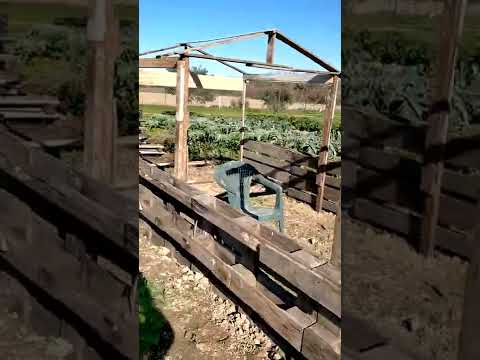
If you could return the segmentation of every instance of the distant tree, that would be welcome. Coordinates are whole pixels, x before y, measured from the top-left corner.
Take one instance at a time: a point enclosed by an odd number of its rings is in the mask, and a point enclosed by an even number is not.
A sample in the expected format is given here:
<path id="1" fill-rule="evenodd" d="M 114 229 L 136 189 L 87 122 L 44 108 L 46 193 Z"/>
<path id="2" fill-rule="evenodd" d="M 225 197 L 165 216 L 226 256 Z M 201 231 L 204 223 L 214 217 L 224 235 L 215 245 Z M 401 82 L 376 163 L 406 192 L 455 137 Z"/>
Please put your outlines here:
<path id="1" fill-rule="evenodd" d="M 192 74 L 193 73 L 199 75 L 206 75 L 208 74 L 208 70 L 205 68 L 201 66 L 192 66 L 190 70 Z"/>

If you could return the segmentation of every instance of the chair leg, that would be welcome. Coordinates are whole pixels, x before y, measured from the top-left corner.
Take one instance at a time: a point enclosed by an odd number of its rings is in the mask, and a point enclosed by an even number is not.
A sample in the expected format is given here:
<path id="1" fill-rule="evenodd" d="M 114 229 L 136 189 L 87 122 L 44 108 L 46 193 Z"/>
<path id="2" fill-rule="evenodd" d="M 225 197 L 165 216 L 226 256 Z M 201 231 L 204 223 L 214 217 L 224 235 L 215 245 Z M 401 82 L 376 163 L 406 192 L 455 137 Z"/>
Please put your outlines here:
<path id="1" fill-rule="evenodd" d="M 280 232 L 283 233 L 284 233 L 284 221 L 283 216 L 278 222 L 278 227 Z"/>

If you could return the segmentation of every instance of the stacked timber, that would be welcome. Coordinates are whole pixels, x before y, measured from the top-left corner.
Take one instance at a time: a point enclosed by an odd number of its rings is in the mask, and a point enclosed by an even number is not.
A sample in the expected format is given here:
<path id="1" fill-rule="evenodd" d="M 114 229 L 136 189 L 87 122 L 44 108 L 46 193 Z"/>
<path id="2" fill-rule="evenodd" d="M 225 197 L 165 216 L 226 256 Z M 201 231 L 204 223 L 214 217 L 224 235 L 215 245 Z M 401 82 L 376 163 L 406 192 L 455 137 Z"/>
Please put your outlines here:
<path id="1" fill-rule="evenodd" d="M 206 274 L 214 284 L 220 284 L 237 303 L 275 332 L 287 343 L 291 351 L 303 354 L 308 360 L 321 359 L 336 360 L 340 358 L 341 279 L 339 267 L 324 259 L 320 259 L 303 250 L 294 240 L 244 214 L 218 199 L 203 193 L 183 182 L 177 180 L 154 165 L 140 159 L 140 207 L 141 218 L 150 235 L 150 242 L 171 248 L 171 254 L 181 263 L 194 266 Z"/>

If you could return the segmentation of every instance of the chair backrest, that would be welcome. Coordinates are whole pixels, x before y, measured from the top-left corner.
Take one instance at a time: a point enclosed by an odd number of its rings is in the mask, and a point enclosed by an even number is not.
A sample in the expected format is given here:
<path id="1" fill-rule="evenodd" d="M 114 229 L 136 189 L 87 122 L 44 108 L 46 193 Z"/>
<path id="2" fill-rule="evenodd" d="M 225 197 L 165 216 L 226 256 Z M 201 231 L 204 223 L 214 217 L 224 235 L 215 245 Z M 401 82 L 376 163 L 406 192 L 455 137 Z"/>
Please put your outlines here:
<path id="1" fill-rule="evenodd" d="M 227 191 L 229 198 L 229 202 L 233 207 L 242 208 L 248 207 L 249 203 L 249 196 L 252 179 L 253 176 L 260 173 L 251 165 L 240 161 L 231 161 L 217 167 L 215 170 L 214 177 L 217 183 Z"/>

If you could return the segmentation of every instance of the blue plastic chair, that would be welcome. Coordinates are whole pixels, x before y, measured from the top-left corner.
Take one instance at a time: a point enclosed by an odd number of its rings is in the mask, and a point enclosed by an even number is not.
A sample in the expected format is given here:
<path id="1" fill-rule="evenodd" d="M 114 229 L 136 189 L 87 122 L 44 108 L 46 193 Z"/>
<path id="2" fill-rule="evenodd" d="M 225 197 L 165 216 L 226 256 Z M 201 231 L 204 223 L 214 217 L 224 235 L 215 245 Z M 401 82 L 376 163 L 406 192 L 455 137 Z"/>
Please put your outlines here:
<path id="1" fill-rule="evenodd" d="M 241 161 L 231 161 L 216 167 L 214 174 L 215 181 L 220 186 L 227 191 L 229 205 L 240 210 L 252 217 L 261 222 L 268 221 L 275 221 L 280 232 L 284 232 L 284 209 L 283 190 L 281 186 L 267 179 L 256 170 L 254 166 L 245 163 Z M 276 200 L 274 208 L 255 207 L 250 204 L 250 191 L 252 182 L 260 183 L 267 189 L 273 191 L 276 195 Z"/>

